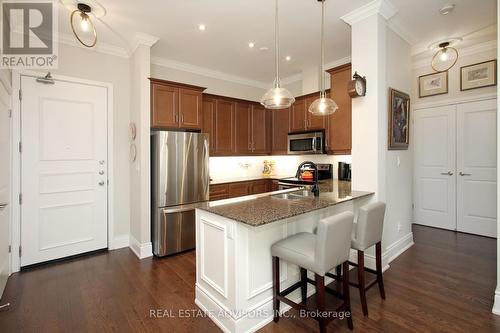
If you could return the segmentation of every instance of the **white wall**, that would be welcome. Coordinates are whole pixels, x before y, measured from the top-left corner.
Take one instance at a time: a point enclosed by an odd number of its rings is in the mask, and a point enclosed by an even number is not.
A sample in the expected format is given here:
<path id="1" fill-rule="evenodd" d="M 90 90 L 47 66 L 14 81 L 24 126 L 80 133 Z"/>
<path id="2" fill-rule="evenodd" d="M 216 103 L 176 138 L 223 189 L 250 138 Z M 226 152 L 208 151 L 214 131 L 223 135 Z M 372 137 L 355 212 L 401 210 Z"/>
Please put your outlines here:
<path id="1" fill-rule="evenodd" d="M 413 212 L 412 208 L 413 198 L 413 140 L 410 140 L 409 150 L 386 150 L 386 195 L 387 209 L 384 232 L 384 240 L 388 243 L 392 241 L 400 239 L 411 232 L 411 226 L 413 219 Z M 387 87 L 386 92 L 388 95 L 388 88 L 390 87 L 410 94 L 412 78 L 411 69 L 411 64 L 410 45 L 390 29 L 386 30 L 386 60 L 387 68 L 386 73 Z M 412 118 L 410 113 L 410 123 Z M 383 109 L 382 112 L 388 112 Z"/>
<path id="2" fill-rule="evenodd" d="M 266 89 L 237 83 L 219 79 L 202 75 L 162 66 L 155 64 L 151 64 L 151 76 L 160 79 L 206 87 L 205 93 L 209 93 L 224 96 L 238 98 L 254 101 L 260 101 L 261 98 L 266 91 Z"/>
<path id="3" fill-rule="evenodd" d="M 461 55 L 462 50 L 458 49 L 460 54 L 457 63 L 449 70 L 448 77 L 448 94 L 439 95 L 419 98 L 418 76 L 429 74 L 434 72 L 430 66 L 432 54 L 428 54 L 428 56 L 424 58 L 419 57 L 418 64 L 423 63 L 427 63 L 426 66 L 413 68 L 411 94 L 414 103 L 430 103 L 437 102 L 449 99 L 454 99 L 474 96 L 482 94 L 495 93 L 496 91 L 496 87 L 488 87 L 464 91 L 460 91 L 460 67 L 486 61 L 492 60 L 497 58 L 496 53 L 496 47 L 488 50 L 483 50 L 477 53 Z"/>
<path id="4" fill-rule="evenodd" d="M 51 71 L 52 73 L 62 75 L 104 82 L 112 83 L 114 95 L 114 117 L 113 121 L 114 145 L 114 181 L 111 185 L 114 191 L 114 201 L 115 213 L 114 230 L 115 238 L 129 234 L 130 215 L 128 209 L 122 209 L 129 206 L 129 172 L 128 128 L 130 112 L 129 104 L 130 78 L 129 59 L 97 52 L 64 44 L 59 44 L 59 68 Z"/>
<path id="5" fill-rule="evenodd" d="M 333 164 L 333 172 L 334 178 L 337 178 L 338 161 L 351 163 L 351 156 L 329 155 L 307 155 L 295 156 L 252 156 L 230 157 L 210 157 L 210 177 L 215 181 L 235 180 L 245 178 L 260 177 L 262 174 L 264 160 L 271 160 L 275 162 L 274 175 L 281 177 L 289 177 L 295 175 L 298 165 L 302 162 L 308 160 L 318 163 L 328 163 Z"/>

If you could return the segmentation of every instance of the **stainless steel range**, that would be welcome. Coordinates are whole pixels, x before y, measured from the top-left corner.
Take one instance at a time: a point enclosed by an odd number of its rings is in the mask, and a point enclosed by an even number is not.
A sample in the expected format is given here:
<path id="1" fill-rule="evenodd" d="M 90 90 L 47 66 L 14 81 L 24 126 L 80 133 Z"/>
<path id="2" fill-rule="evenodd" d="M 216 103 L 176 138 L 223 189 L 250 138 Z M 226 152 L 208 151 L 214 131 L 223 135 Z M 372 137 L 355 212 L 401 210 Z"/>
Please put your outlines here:
<path id="1" fill-rule="evenodd" d="M 209 159 L 208 138 L 206 134 L 197 133 L 166 131 L 156 131 L 151 134 L 151 164 L 152 216 L 152 233 L 153 253 L 157 256 L 164 256 L 195 248 L 195 208 L 209 199 Z"/>

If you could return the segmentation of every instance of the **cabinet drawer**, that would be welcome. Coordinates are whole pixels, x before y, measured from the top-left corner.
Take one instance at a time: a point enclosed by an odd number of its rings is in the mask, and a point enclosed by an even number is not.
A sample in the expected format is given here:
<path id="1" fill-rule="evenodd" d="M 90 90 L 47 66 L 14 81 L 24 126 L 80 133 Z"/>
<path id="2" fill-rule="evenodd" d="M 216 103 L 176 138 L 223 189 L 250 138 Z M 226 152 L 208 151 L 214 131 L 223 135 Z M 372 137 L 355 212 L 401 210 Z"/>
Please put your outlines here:
<path id="1" fill-rule="evenodd" d="M 228 185 L 226 184 L 217 184 L 215 185 L 210 185 L 209 190 L 209 199 L 210 201 L 217 200 L 225 199 L 229 198 L 229 194 Z"/>
<path id="2" fill-rule="evenodd" d="M 260 181 L 256 181 L 252 182 L 252 191 L 251 189 L 252 194 L 257 194 L 269 192 L 270 185 L 270 181 L 268 180 L 262 180 Z"/>
<path id="3" fill-rule="evenodd" d="M 229 184 L 229 197 L 232 198 L 236 197 L 245 196 L 251 194 L 251 184 L 248 182 L 237 182 L 239 183 L 235 183 Z"/>

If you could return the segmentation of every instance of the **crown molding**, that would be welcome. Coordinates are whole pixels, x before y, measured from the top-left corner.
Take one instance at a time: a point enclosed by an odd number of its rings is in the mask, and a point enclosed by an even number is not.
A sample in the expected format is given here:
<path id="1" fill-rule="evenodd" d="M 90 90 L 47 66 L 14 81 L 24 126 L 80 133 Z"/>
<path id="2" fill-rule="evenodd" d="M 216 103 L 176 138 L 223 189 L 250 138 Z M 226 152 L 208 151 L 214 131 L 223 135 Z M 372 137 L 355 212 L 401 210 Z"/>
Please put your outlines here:
<path id="1" fill-rule="evenodd" d="M 342 58 L 325 64 L 324 67 L 325 70 L 327 70 L 343 65 L 347 64 L 351 62 L 351 56 L 347 56 L 347 57 Z"/>
<path id="2" fill-rule="evenodd" d="M 403 28 L 398 24 L 397 24 L 393 21 L 388 21 L 386 26 L 390 29 L 405 41 L 411 46 L 414 45 L 417 41 L 417 39 L 410 33 L 405 29 Z"/>
<path id="3" fill-rule="evenodd" d="M 459 57 L 469 56 L 472 55 L 484 52 L 495 50 L 497 49 L 497 40 L 491 40 L 484 42 L 480 43 L 466 47 L 462 48 L 457 48 L 459 52 Z M 429 56 L 415 61 L 412 64 L 412 68 L 414 69 L 426 67 L 430 67 L 430 61 L 432 54 L 429 49 Z"/>
<path id="4" fill-rule="evenodd" d="M 387 0 L 375 0 L 350 12 L 342 16 L 341 19 L 342 20 L 351 26 L 356 23 L 361 21 L 373 15 L 378 14 L 387 20 L 393 17 L 398 11 L 396 7 Z"/>
<path id="5" fill-rule="evenodd" d="M 139 45 L 144 45 L 150 47 L 152 47 L 159 39 L 158 37 L 151 35 L 143 33 L 135 33 L 134 37 L 131 44 L 131 54 L 135 52 L 135 51 Z"/>
<path id="6" fill-rule="evenodd" d="M 267 89 L 271 86 L 268 83 L 260 81 L 250 79 L 231 74 L 226 73 L 219 71 L 209 69 L 185 63 L 180 62 L 166 58 L 162 57 L 151 57 L 151 63 L 160 66 L 183 71 L 204 76 L 222 80 L 235 83 L 257 88 L 263 89 Z"/>
<path id="7" fill-rule="evenodd" d="M 126 58 L 130 57 L 129 56 L 129 52 L 125 48 L 102 42 L 98 42 L 96 46 L 92 48 L 88 48 L 80 44 L 73 35 L 68 34 L 59 32 L 58 35 L 58 39 L 59 43 L 92 51 L 105 54 Z"/>
<path id="8" fill-rule="evenodd" d="M 301 73 L 296 73 L 298 74 L 291 75 L 280 80 L 282 85 L 286 85 L 294 83 L 300 81 L 302 81 L 303 77 L 303 74 Z M 270 87 L 273 84 L 271 83 L 267 85 Z"/>

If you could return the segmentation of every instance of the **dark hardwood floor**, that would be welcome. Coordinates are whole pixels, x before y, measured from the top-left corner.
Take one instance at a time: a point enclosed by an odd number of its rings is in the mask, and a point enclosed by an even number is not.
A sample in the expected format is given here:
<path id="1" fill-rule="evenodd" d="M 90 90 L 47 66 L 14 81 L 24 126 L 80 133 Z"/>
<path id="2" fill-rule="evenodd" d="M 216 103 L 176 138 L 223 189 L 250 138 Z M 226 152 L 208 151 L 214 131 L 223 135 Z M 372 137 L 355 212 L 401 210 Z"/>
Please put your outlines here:
<path id="1" fill-rule="evenodd" d="M 201 317 L 193 318 L 198 312 L 194 303 L 195 259 L 194 251 L 165 259 L 147 259 L 140 262 L 129 249 L 122 249 L 43 266 L 11 275 L 2 301 L 11 303 L 11 309 L 0 313 L 0 332 L 220 332 L 210 319 Z M 387 299 L 382 302 L 376 287 L 367 291 L 369 318 L 363 318 L 357 289 L 351 288 L 351 297 L 355 332 L 500 332 L 500 318 L 491 314 L 493 295 L 496 284 L 496 240 L 419 226 L 414 226 L 415 245 L 390 264 L 390 268 L 384 275 Z M 260 332 L 318 332 L 317 322 L 312 319 L 282 318 L 278 324 L 272 323 L 263 328 Z M 335 320 L 328 327 L 329 332 L 348 332 L 346 321 Z M 153 309 L 173 310 L 162 314 L 164 318 L 152 318 L 149 311 Z M 184 318 L 178 318 L 178 310 L 191 309 L 196 312 L 183 312 Z M 307 301 L 314 302 L 314 296 Z"/>

